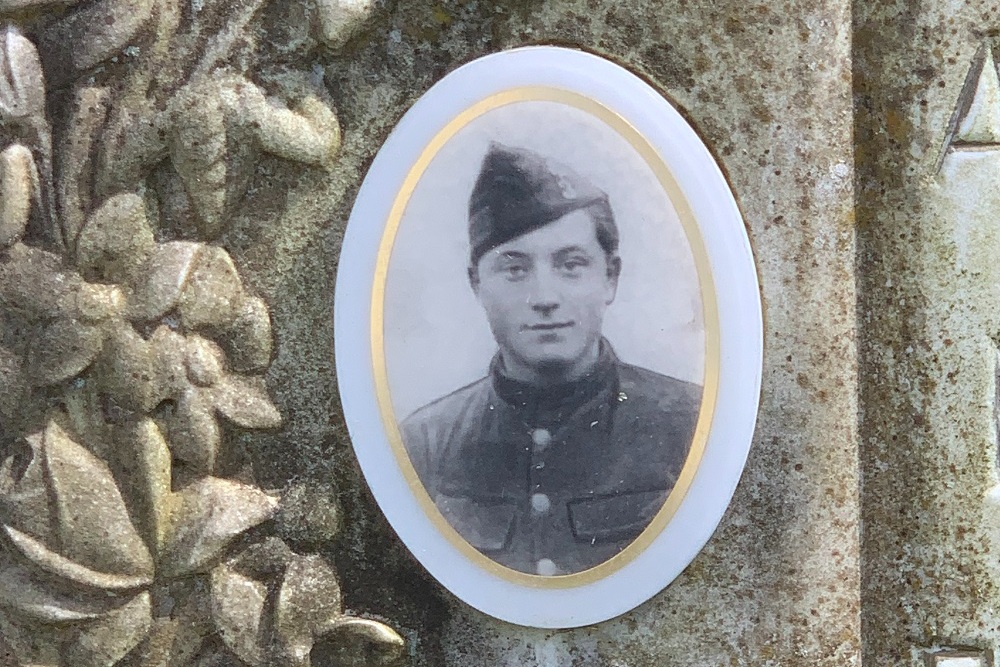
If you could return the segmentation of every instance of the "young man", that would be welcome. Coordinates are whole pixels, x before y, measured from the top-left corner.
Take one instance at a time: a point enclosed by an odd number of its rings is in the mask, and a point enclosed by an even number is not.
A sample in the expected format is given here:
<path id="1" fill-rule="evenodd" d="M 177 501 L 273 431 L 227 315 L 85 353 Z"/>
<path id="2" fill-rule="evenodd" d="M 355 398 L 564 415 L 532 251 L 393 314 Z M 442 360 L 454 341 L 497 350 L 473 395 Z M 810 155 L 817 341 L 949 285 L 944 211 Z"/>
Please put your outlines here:
<path id="1" fill-rule="evenodd" d="M 601 333 L 605 311 L 615 298 L 621 266 L 618 231 L 606 194 L 570 170 L 529 151 L 493 144 L 485 157 L 469 203 L 470 284 L 483 308 L 499 348 L 487 376 L 419 409 L 402 423 L 403 442 L 421 481 L 446 520 L 472 546 L 501 565 L 523 572 L 546 576 L 576 573 L 595 566 L 619 553 L 646 528 L 677 481 L 692 440 L 701 400 L 701 387 L 621 362 Z"/>

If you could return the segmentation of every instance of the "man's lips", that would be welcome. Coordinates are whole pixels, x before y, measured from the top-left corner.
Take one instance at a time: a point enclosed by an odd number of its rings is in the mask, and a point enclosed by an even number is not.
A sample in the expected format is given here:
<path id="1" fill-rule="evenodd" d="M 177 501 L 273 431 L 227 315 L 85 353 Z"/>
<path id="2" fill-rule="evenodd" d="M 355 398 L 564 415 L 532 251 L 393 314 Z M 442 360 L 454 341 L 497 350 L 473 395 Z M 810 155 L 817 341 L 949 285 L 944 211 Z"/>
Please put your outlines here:
<path id="1" fill-rule="evenodd" d="M 571 327 L 574 325 L 574 321 L 566 321 L 564 322 L 560 322 L 542 323 L 530 325 L 526 325 L 521 329 L 529 331 L 542 331 L 540 332 L 557 330 Z"/>

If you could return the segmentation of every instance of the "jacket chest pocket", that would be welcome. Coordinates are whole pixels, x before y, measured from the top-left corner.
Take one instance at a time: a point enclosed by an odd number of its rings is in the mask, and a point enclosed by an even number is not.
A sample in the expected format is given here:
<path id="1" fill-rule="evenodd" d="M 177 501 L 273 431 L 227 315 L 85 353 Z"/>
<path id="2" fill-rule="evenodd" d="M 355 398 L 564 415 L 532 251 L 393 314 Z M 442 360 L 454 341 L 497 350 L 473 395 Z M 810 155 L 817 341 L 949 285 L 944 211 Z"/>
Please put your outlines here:
<path id="1" fill-rule="evenodd" d="M 446 520 L 468 543 L 481 552 L 487 553 L 504 551 L 509 545 L 515 519 L 516 508 L 513 502 L 504 500 L 488 500 L 439 494 L 435 500 L 435 504 Z"/>
<path id="2" fill-rule="evenodd" d="M 570 523 L 574 537 L 577 541 L 601 544 L 634 540 L 648 525 L 663 505 L 668 491 L 654 491 L 623 493 L 607 496 L 576 499 L 568 502 L 568 510 Z"/>

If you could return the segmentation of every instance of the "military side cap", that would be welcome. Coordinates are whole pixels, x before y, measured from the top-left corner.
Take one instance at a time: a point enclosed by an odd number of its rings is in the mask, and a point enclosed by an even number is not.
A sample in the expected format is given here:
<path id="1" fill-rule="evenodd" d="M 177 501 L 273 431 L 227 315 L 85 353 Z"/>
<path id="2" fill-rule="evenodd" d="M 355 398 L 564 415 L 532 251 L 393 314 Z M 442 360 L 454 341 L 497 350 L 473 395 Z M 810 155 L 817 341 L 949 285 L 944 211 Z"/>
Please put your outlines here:
<path id="1" fill-rule="evenodd" d="M 472 264 L 475 265 L 484 253 L 497 246 L 556 220 L 573 211 L 607 200 L 605 193 L 567 167 L 526 149 L 509 147 L 492 142 L 484 159 L 469 202 L 469 232 Z"/>

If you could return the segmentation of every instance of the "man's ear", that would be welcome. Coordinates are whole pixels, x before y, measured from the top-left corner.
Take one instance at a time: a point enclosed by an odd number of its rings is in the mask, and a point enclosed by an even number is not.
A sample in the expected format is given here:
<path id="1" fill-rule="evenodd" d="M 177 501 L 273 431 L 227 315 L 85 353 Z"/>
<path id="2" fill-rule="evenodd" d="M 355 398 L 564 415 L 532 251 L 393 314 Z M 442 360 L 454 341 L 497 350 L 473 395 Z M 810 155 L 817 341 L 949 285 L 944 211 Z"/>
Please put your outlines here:
<path id="1" fill-rule="evenodd" d="M 478 296 L 479 285 L 480 283 L 478 268 L 474 265 L 470 265 L 467 269 L 467 272 L 470 285 L 474 293 Z"/>
<path id="2" fill-rule="evenodd" d="M 607 277 L 610 288 L 610 294 L 607 300 L 607 304 L 610 304 L 614 299 L 617 291 L 618 281 L 621 271 L 621 258 L 617 255 L 612 255 L 607 258 Z"/>

